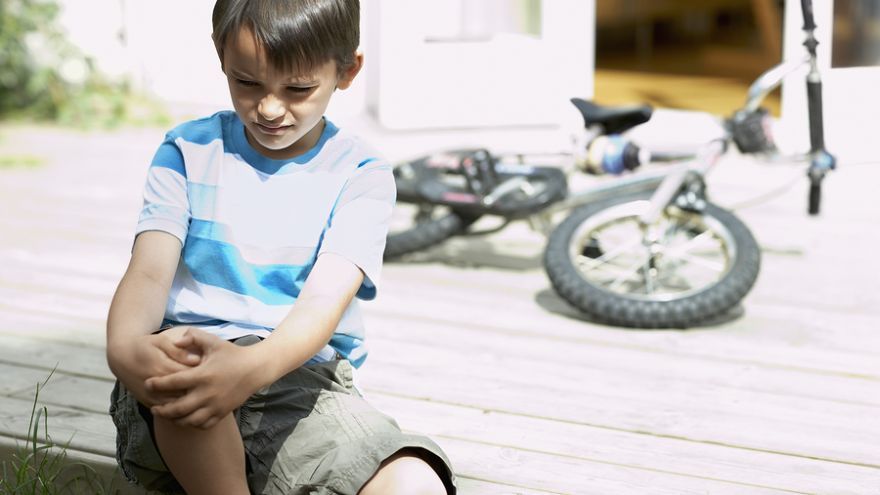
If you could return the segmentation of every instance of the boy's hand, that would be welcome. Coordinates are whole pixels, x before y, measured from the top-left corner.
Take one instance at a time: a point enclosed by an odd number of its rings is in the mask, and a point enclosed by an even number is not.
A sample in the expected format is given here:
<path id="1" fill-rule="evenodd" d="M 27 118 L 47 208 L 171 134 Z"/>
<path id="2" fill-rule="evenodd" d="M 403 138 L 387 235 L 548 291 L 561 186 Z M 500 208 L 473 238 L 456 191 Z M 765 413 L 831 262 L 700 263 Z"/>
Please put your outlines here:
<path id="1" fill-rule="evenodd" d="M 154 376 L 146 380 L 145 387 L 150 393 L 177 397 L 152 407 L 151 412 L 155 415 L 174 420 L 178 425 L 205 428 L 209 428 L 242 404 L 261 387 L 258 375 L 260 364 L 252 351 L 253 346 L 244 347 L 233 344 L 201 330 L 189 328 L 185 335 L 192 340 L 182 341 L 200 350 L 201 360 L 198 366 L 184 369 L 164 376 Z"/>
<path id="2" fill-rule="evenodd" d="M 168 402 L 181 394 L 178 392 L 166 393 L 147 390 L 143 383 L 150 377 L 161 376 L 182 371 L 198 365 L 201 359 L 192 346 L 191 338 L 170 330 L 159 334 L 144 335 L 133 340 L 115 353 L 114 371 L 119 379 L 134 395 L 142 403 L 149 406 Z"/>

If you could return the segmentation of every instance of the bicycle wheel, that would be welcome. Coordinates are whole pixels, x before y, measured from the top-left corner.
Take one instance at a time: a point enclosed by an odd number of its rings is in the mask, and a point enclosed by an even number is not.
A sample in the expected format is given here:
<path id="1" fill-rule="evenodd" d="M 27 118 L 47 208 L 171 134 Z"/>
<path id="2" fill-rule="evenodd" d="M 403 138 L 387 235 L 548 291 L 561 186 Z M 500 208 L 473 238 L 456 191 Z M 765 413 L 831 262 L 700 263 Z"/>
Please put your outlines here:
<path id="1" fill-rule="evenodd" d="M 642 227 L 638 220 L 640 214 L 649 206 L 648 193 L 615 198 L 577 209 L 553 231 L 545 252 L 544 265 L 554 290 L 569 303 L 600 321 L 619 326 L 646 328 L 689 327 L 721 315 L 742 300 L 755 283 L 760 267 L 760 250 L 750 230 L 732 213 L 709 203 L 701 213 L 690 212 L 671 206 L 666 208 L 655 224 Z"/>
<path id="2" fill-rule="evenodd" d="M 392 259 L 410 253 L 423 250 L 440 243 L 453 236 L 463 232 L 480 216 L 457 213 L 447 206 L 397 202 L 393 214 L 384 252 L 384 259 Z"/>

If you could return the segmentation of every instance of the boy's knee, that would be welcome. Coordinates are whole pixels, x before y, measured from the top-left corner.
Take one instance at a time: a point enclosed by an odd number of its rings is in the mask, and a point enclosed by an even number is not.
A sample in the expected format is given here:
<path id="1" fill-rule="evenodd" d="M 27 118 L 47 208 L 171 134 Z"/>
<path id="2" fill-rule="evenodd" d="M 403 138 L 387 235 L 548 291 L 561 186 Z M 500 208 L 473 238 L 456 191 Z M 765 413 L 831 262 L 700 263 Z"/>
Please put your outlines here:
<path id="1" fill-rule="evenodd" d="M 406 453 L 399 453 L 387 460 L 361 490 L 358 495 L 446 495 L 447 491 L 439 476 L 429 464 L 422 459 L 414 455 Z"/>

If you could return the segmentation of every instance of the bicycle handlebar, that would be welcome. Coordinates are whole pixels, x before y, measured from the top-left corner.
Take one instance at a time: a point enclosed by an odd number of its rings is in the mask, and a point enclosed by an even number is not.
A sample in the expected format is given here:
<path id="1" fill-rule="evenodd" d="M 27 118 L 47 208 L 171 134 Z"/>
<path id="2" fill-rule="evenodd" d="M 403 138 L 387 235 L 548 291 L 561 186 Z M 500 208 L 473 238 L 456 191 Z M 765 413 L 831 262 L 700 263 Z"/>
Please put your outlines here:
<path id="1" fill-rule="evenodd" d="M 801 0 L 801 5 L 804 23 L 803 29 L 810 31 L 815 30 L 816 26 L 814 19 L 813 10 L 812 0 Z"/>

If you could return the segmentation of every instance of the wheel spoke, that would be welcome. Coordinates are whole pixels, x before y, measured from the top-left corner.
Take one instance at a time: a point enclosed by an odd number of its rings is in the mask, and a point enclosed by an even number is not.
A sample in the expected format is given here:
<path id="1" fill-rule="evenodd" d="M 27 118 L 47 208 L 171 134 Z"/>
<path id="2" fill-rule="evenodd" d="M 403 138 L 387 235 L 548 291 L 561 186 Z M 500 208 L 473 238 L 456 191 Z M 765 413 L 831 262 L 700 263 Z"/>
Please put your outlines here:
<path id="1" fill-rule="evenodd" d="M 577 259 L 578 268 L 584 272 L 591 271 L 600 271 L 616 277 L 615 280 L 631 276 L 641 265 L 641 263 L 635 263 L 635 268 L 627 267 L 621 268 L 609 263 L 605 263 L 595 264 L 595 259 L 584 256 L 579 256 Z"/>
<path id="2" fill-rule="evenodd" d="M 705 268 L 716 273 L 720 273 L 724 272 L 726 265 L 722 263 L 713 262 L 710 260 L 682 252 L 672 256 L 666 256 L 674 259 L 678 259 L 686 261 L 693 265 Z"/>
<path id="3" fill-rule="evenodd" d="M 605 253 L 597 258 L 591 258 L 584 256 L 582 257 L 588 259 L 595 265 L 591 268 L 595 268 L 607 263 L 629 250 L 641 244 L 641 239 L 636 239 L 636 240 L 622 245 L 612 250 Z"/>
<path id="4" fill-rule="evenodd" d="M 631 236 L 631 240 L 620 245 L 596 258 L 592 258 L 587 256 L 578 255 L 576 259 L 579 268 L 585 275 L 590 271 L 601 271 L 615 278 L 609 282 L 604 283 L 609 289 L 620 293 L 624 284 L 633 280 L 634 276 L 642 269 L 643 263 L 640 259 L 628 266 L 615 266 L 612 262 L 618 260 L 621 256 L 636 250 L 642 246 L 642 238 L 637 236 Z M 597 229 L 600 233 L 609 227 L 607 224 L 605 229 Z M 608 243 L 599 241 L 599 245 L 603 245 Z"/>
<path id="5" fill-rule="evenodd" d="M 700 257 L 692 254 L 692 252 L 703 241 L 714 237 L 713 233 L 707 230 L 699 234 L 681 245 L 667 251 L 664 255 L 667 258 L 675 260 L 680 259 L 691 263 L 695 265 L 709 269 L 715 272 L 720 273 L 725 270 L 726 264 L 714 262 L 704 257 Z"/>
<path id="6" fill-rule="evenodd" d="M 655 290 L 654 281 L 652 277 L 652 273 L 651 264 L 652 257 L 649 251 L 649 255 L 645 259 L 642 270 L 643 270 L 643 276 L 645 283 L 645 294 L 653 294 Z"/>
<path id="7" fill-rule="evenodd" d="M 640 261 L 624 271 L 622 271 L 620 275 L 607 286 L 611 289 L 616 292 L 620 292 L 623 284 L 631 279 L 633 275 L 637 274 L 641 270 L 643 270 L 647 261 L 643 265 Z M 647 276 L 646 278 L 646 284 L 647 282 Z"/>

